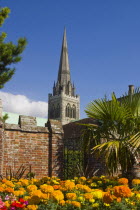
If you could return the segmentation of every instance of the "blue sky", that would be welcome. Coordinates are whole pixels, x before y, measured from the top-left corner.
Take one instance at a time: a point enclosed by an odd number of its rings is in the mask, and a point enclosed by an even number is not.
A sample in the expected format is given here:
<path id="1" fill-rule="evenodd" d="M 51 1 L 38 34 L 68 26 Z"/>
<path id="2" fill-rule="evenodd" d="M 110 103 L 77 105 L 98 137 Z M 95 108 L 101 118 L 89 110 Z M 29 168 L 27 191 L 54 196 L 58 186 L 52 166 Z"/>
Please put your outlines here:
<path id="1" fill-rule="evenodd" d="M 71 74 L 72 79 L 75 83 L 77 92 L 80 96 L 81 100 L 81 118 L 86 117 L 84 110 L 87 104 L 97 98 L 102 98 L 105 94 L 109 96 L 114 91 L 118 97 L 128 91 L 128 85 L 133 84 L 137 87 L 140 86 L 140 12 L 140 0 L 122 0 L 72 0 L 68 1 L 64 0 L 11 0 L 0 0 L 1 6 L 8 6 L 11 10 L 10 18 L 7 19 L 1 30 L 8 33 L 7 41 L 11 41 L 16 42 L 19 37 L 26 37 L 28 41 L 28 45 L 23 54 L 23 60 L 16 66 L 17 70 L 11 81 L 9 81 L 1 91 L 16 95 L 23 95 L 33 101 L 48 101 L 48 93 L 51 93 L 53 84 L 57 77 L 64 26 L 66 26 Z"/>

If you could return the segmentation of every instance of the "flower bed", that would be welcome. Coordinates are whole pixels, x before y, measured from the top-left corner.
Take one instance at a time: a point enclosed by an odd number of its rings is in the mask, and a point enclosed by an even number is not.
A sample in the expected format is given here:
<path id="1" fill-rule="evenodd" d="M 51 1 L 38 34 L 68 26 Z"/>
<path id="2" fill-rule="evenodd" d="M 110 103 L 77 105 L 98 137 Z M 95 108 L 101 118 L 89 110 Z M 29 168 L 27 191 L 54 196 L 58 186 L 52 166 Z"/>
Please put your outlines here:
<path id="1" fill-rule="evenodd" d="M 87 179 L 84 177 L 77 178 L 77 177 L 72 180 L 67 180 L 63 181 L 57 178 L 45 177 L 39 180 L 35 179 L 30 180 L 24 179 L 16 180 L 12 179 L 11 181 L 5 179 L 0 181 L 0 209 L 7 210 L 16 210 L 20 209 L 33 210 L 43 210 L 52 209 L 50 210 L 59 209 L 83 209 L 87 210 L 94 209 L 112 209 L 116 210 L 127 209 L 127 210 L 132 209 L 140 209 L 140 180 L 136 179 L 132 181 L 133 187 L 131 190 L 128 186 L 128 180 L 125 178 L 109 178 L 102 176 L 100 177 L 94 177 Z"/>

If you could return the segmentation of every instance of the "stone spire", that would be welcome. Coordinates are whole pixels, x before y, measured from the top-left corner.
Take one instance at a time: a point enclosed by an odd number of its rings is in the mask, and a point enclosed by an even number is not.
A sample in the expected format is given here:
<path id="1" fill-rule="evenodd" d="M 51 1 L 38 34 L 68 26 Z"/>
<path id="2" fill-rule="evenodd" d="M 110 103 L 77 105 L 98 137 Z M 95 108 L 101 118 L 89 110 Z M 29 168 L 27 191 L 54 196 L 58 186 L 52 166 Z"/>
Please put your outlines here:
<path id="1" fill-rule="evenodd" d="M 66 29 L 64 29 L 64 32 L 62 45 L 61 54 L 59 66 L 58 79 L 58 81 L 61 86 L 69 84 L 67 83 L 70 82 L 70 70 L 69 66 L 68 51 L 67 44 L 66 33 Z"/>

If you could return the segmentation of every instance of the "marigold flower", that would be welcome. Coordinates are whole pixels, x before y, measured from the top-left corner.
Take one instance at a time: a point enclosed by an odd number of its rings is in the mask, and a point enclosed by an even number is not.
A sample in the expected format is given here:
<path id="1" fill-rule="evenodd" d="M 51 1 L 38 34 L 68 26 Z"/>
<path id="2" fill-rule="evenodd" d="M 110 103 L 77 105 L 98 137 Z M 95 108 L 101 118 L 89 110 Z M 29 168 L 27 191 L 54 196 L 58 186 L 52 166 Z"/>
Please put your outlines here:
<path id="1" fill-rule="evenodd" d="M 29 193 L 37 190 L 37 186 L 35 185 L 29 185 L 27 188 L 27 190 Z"/>
<path id="2" fill-rule="evenodd" d="M 59 190 L 55 190 L 52 194 L 52 198 L 57 201 L 60 201 L 64 199 L 64 197 L 63 193 Z"/>
<path id="3" fill-rule="evenodd" d="M 20 196 L 24 195 L 24 192 L 20 190 L 16 191 L 13 192 L 15 196 Z"/>
<path id="4" fill-rule="evenodd" d="M 74 189 L 75 187 L 75 183 L 69 180 L 68 180 L 66 181 L 65 181 L 64 185 L 65 189 L 70 191 Z"/>
<path id="5" fill-rule="evenodd" d="M 60 189 L 60 185 L 53 185 L 53 188 L 56 190 Z"/>
<path id="6" fill-rule="evenodd" d="M 80 180 L 85 181 L 86 181 L 86 177 L 80 177 Z"/>
<path id="7" fill-rule="evenodd" d="M 90 204 L 91 203 L 94 203 L 95 201 L 95 199 L 89 199 Z"/>
<path id="8" fill-rule="evenodd" d="M 5 188 L 4 191 L 5 192 L 13 193 L 14 191 L 14 189 L 10 188 Z"/>
<path id="9" fill-rule="evenodd" d="M 73 201 L 68 200 L 64 203 L 69 204 L 73 203 L 71 202 Z"/>
<path id="10" fill-rule="evenodd" d="M 115 196 L 111 195 L 110 192 L 105 192 L 103 196 L 103 202 L 109 204 L 114 200 Z"/>
<path id="11" fill-rule="evenodd" d="M 91 207 L 95 208 L 99 207 L 99 203 L 95 203 L 91 205 L 93 206 Z"/>
<path id="12" fill-rule="evenodd" d="M 21 179 L 18 181 L 20 181 L 22 186 L 26 186 L 29 185 L 29 180 L 25 179 Z"/>
<path id="13" fill-rule="evenodd" d="M 120 197 L 119 196 L 116 200 L 117 202 L 121 202 L 122 198 Z"/>
<path id="14" fill-rule="evenodd" d="M 6 179 L 5 184 L 8 186 L 14 188 L 15 186 L 11 181 L 7 180 Z"/>
<path id="15" fill-rule="evenodd" d="M 29 210 L 37 210 L 38 208 L 38 206 L 36 205 L 28 205 L 27 208 Z"/>
<path id="16" fill-rule="evenodd" d="M 66 201 L 63 200 L 59 201 L 59 204 L 62 206 L 66 205 L 65 204 L 65 202 Z"/>
<path id="17" fill-rule="evenodd" d="M 90 193 L 86 193 L 83 195 L 86 200 L 93 199 L 93 194 Z"/>
<path id="18" fill-rule="evenodd" d="M 75 200 L 77 196 L 75 193 L 67 193 L 66 196 L 67 199 L 71 200 Z"/>
<path id="19" fill-rule="evenodd" d="M 136 193 L 136 198 L 140 199 L 140 193 L 138 193 L 137 195 Z"/>
<path id="20" fill-rule="evenodd" d="M 130 188 L 124 185 L 125 186 L 117 186 L 113 187 L 114 195 L 117 197 L 122 197 L 120 198 L 125 197 L 130 197 L 132 194 Z"/>
<path id="21" fill-rule="evenodd" d="M 4 192 L 4 188 L 2 187 L 0 187 L 0 192 Z"/>
<path id="22" fill-rule="evenodd" d="M 133 185 L 137 185 L 140 184 L 140 179 L 133 179 L 132 182 Z"/>
<path id="23" fill-rule="evenodd" d="M 88 186 L 80 184 L 78 184 L 77 183 L 76 188 L 85 192 L 91 192 L 91 188 L 88 187 Z"/>
<path id="24" fill-rule="evenodd" d="M 91 192 L 93 196 L 93 198 L 100 199 L 104 198 L 103 197 L 103 192 L 102 191 L 97 189 L 98 190 L 92 190 L 92 192 Z"/>
<path id="25" fill-rule="evenodd" d="M 54 189 L 53 187 L 49 185 L 44 184 L 40 186 L 41 191 L 45 193 L 51 193 L 55 190 Z"/>
<path id="26" fill-rule="evenodd" d="M 5 201 L 5 206 L 9 208 L 10 206 L 10 205 L 9 201 Z"/>
<path id="27" fill-rule="evenodd" d="M 80 202 L 74 201 L 72 201 L 71 204 L 75 207 L 80 208 L 81 206 Z"/>
<path id="28" fill-rule="evenodd" d="M 118 178 L 118 183 L 123 185 L 127 185 L 128 183 L 128 179 L 126 178 L 120 178 L 119 180 Z"/>

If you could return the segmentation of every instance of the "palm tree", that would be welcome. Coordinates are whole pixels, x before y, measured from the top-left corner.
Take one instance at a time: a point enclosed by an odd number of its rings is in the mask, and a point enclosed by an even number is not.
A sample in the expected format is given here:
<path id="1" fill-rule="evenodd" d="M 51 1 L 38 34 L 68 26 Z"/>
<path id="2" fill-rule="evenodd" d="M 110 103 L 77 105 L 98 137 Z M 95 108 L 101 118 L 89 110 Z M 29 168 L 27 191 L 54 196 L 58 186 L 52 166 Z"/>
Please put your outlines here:
<path id="1" fill-rule="evenodd" d="M 109 173 L 112 174 L 118 172 L 118 166 L 121 166 L 122 175 L 129 174 L 135 164 L 138 163 L 139 150 L 140 146 L 140 111 L 139 113 L 140 107 L 140 92 L 138 88 L 133 94 L 124 96 L 117 100 L 115 93 L 112 94 L 112 98 L 110 102 L 106 97 L 102 99 L 95 100 L 89 104 L 86 108 L 85 112 L 86 112 L 88 117 L 98 119 L 99 124 L 95 126 L 93 125 L 86 125 L 87 129 L 88 128 L 85 136 L 85 140 L 87 145 L 89 144 L 89 141 L 93 140 L 94 144 L 92 151 L 99 156 L 102 155 L 105 157 L 105 162 Z M 90 135 L 87 134 L 89 130 Z"/>

